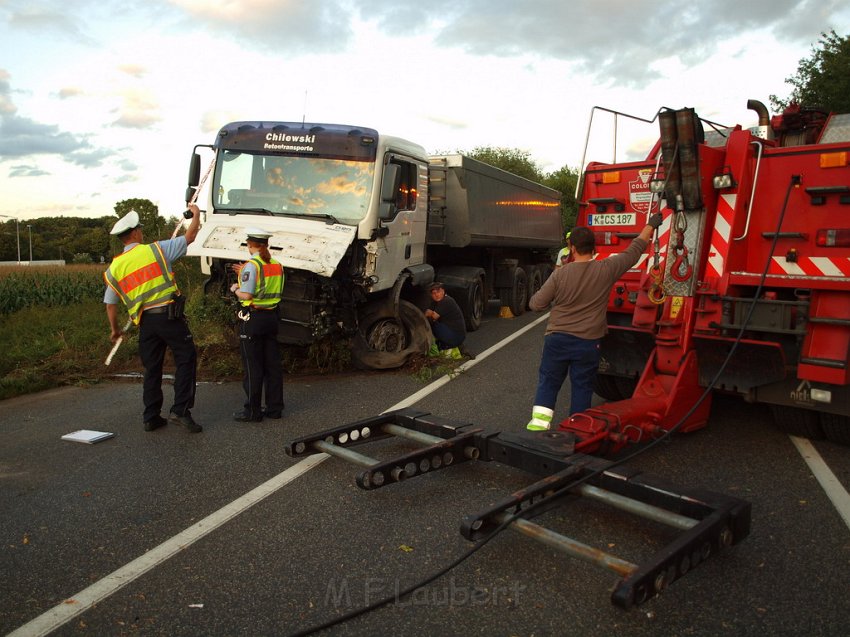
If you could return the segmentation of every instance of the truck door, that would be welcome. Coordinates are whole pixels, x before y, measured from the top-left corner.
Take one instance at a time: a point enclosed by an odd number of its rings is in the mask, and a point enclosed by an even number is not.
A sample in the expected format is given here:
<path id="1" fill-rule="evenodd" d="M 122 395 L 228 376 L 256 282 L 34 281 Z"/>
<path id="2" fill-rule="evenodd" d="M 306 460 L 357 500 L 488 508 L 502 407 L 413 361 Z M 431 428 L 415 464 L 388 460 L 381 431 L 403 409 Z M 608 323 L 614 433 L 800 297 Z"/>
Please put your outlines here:
<path id="1" fill-rule="evenodd" d="M 393 194 L 384 200 L 380 214 L 381 231 L 374 245 L 374 274 L 378 279 L 373 291 L 391 287 L 405 267 L 424 263 L 427 208 L 427 181 L 428 167 L 427 163 L 395 154 L 388 154 L 385 159 L 383 192 Z"/>

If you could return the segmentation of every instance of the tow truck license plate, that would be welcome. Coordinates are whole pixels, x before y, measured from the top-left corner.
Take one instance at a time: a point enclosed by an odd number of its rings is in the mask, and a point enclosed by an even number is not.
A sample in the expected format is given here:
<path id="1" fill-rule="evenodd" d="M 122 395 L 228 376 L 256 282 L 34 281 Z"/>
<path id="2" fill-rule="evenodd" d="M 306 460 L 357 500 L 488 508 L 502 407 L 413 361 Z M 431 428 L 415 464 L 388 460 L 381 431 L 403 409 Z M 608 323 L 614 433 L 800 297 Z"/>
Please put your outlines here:
<path id="1" fill-rule="evenodd" d="M 636 221 L 636 213 L 614 213 L 610 214 L 596 214 L 588 215 L 588 226 L 617 226 L 622 225 L 627 226 L 635 225 Z"/>

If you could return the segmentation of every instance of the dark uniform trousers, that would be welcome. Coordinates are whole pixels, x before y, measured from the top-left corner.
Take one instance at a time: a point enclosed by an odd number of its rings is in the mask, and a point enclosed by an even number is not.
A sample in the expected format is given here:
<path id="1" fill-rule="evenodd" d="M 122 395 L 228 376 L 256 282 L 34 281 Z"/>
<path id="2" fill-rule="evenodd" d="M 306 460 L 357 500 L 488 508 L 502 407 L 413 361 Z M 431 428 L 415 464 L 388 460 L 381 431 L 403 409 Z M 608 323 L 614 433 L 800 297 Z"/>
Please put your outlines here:
<path id="1" fill-rule="evenodd" d="M 147 422 L 159 415 L 163 404 L 162 379 L 162 371 L 166 348 L 171 350 L 175 361 L 174 402 L 170 411 L 181 416 L 186 415 L 194 405 L 196 381 L 197 355 L 192 336 L 185 318 L 169 320 L 167 312 L 146 311 L 142 315 L 139 330 L 139 345 L 140 357 L 145 370 L 143 386 L 144 421 Z"/>
<path id="2" fill-rule="evenodd" d="M 282 367 L 278 339 L 279 319 L 277 310 L 260 310 L 251 308 L 248 321 L 240 321 L 239 331 L 240 341 L 240 350 L 244 368 L 243 385 L 246 396 L 245 410 L 252 417 L 262 416 L 262 398 L 265 391 L 266 408 L 267 412 L 280 412 L 284 409 Z"/>

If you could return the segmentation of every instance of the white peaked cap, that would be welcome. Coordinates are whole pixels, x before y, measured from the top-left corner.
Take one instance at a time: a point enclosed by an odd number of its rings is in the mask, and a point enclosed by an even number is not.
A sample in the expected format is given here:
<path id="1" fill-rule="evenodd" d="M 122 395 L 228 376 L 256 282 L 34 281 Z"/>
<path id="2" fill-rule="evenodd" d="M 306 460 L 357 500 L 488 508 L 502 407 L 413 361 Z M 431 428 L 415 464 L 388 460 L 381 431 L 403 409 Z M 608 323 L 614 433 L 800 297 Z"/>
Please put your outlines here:
<path id="1" fill-rule="evenodd" d="M 247 238 L 254 239 L 262 241 L 267 241 L 272 235 L 272 233 L 263 229 L 256 227 L 246 227 Z"/>
<path id="2" fill-rule="evenodd" d="M 131 210 L 115 224 L 110 232 L 111 235 L 120 235 L 139 226 L 140 224 L 139 216 L 137 212 L 133 210 Z"/>

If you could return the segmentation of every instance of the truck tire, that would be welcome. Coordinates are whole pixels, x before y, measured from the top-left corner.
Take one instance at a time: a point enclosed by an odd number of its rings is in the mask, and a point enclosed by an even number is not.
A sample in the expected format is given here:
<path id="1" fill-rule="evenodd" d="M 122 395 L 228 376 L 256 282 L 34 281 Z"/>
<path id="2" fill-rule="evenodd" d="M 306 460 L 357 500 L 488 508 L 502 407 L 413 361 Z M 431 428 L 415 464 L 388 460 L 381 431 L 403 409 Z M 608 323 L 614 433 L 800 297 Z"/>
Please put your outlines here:
<path id="1" fill-rule="evenodd" d="M 425 354 L 429 348 L 432 336 L 431 331 L 422 311 L 410 302 L 402 300 L 399 303 L 399 317 L 394 316 L 391 305 L 385 302 L 376 303 L 365 307 L 360 314 L 358 331 L 353 340 L 352 347 L 352 362 L 356 368 L 367 370 L 390 369 L 401 367 L 415 354 Z"/>
<path id="2" fill-rule="evenodd" d="M 514 316 L 520 316 L 525 312 L 528 300 L 528 279 L 525 270 L 521 267 L 516 267 L 513 272 L 512 285 L 510 288 L 503 288 L 500 299 L 502 305 L 509 307 Z"/>
<path id="3" fill-rule="evenodd" d="M 598 373 L 596 377 L 594 392 L 603 398 L 610 401 L 615 401 L 624 400 L 632 397 L 637 384 L 636 379 L 619 376 Z"/>
<path id="4" fill-rule="evenodd" d="M 485 310 L 486 303 L 483 278 L 479 276 L 466 288 L 463 295 L 459 294 L 456 300 L 464 316 L 467 331 L 475 331 L 480 328 Z"/>
<path id="5" fill-rule="evenodd" d="M 819 439 L 823 438 L 823 431 L 820 424 L 817 412 L 810 410 L 784 405 L 771 405 L 771 410 L 773 415 L 776 428 L 785 433 L 790 435 L 812 439 Z"/>
<path id="6" fill-rule="evenodd" d="M 527 294 L 529 299 L 539 290 L 542 285 L 543 281 L 542 271 L 536 266 L 525 266 L 525 270 L 528 283 L 528 290 Z"/>
<path id="7" fill-rule="evenodd" d="M 826 439 L 838 444 L 846 445 L 850 446 L 850 417 L 836 414 L 820 412 L 820 423 Z"/>

